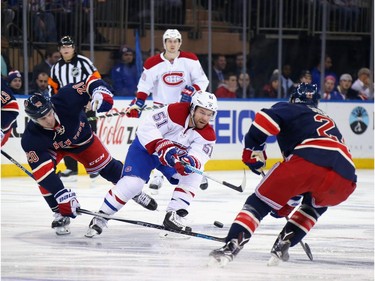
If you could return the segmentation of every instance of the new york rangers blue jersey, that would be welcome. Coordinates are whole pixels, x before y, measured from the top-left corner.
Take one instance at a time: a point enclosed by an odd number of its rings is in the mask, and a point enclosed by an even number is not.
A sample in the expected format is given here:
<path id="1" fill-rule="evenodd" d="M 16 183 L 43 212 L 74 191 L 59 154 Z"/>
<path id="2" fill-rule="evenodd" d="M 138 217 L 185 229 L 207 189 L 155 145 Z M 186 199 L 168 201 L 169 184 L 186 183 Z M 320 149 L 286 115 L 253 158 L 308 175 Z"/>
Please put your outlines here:
<path id="1" fill-rule="evenodd" d="M 343 177 L 356 182 L 355 167 L 349 149 L 345 144 L 342 136 L 334 121 L 326 114 L 321 110 L 315 107 L 304 104 L 296 104 L 280 102 L 267 109 L 263 109 L 257 113 L 253 123 L 245 137 L 245 147 L 252 149 L 261 145 L 265 142 L 268 136 L 275 135 L 282 153 L 285 158 L 292 154 L 298 155 L 306 160 L 319 166 L 331 168 Z"/>
<path id="2" fill-rule="evenodd" d="M 54 129 L 46 129 L 30 120 L 27 125 L 21 140 L 22 147 L 26 154 L 28 162 L 32 169 L 35 178 L 38 183 L 49 191 L 53 193 L 64 188 L 61 181 L 55 172 L 56 156 L 56 151 L 61 150 L 72 151 L 78 153 L 86 149 L 94 140 L 93 133 L 86 116 L 84 110 L 91 97 L 87 92 L 84 82 L 74 84 L 69 84 L 59 90 L 59 92 L 51 97 L 51 101 L 54 106 L 56 125 Z M 93 88 L 103 85 L 102 80 L 93 81 Z"/>
<path id="3" fill-rule="evenodd" d="M 4 134 L 11 130 L 15 122 L 17 117 L 19 114 L 19 107 L 16 99 L 14 96 L 13 92 L 8 86 L 2 77 L 1 82 L 1 129 Z"/>

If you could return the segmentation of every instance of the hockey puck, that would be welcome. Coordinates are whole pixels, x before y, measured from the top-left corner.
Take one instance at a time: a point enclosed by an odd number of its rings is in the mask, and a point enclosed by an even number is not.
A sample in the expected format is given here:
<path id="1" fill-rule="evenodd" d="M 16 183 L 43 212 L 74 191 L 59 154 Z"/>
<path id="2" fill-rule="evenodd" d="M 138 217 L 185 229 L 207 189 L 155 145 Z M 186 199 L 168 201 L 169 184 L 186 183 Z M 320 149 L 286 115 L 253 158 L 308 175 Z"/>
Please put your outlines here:
<path id="1" fill-rule="evenodd" d="M 214 225 L 219 228 L 223 228 L 224 224 L 218 221 L 214 221 Z"/>

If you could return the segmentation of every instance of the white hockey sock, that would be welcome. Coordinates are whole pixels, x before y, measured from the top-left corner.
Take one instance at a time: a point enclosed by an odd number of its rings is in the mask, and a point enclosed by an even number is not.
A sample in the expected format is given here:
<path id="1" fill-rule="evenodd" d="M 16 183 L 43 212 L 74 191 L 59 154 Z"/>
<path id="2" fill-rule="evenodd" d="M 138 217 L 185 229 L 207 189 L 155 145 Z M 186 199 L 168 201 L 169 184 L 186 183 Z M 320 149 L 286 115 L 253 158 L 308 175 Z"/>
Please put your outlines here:
<path id="1" fill-rule="evenodd" d="M 185 188 L 184 188 L 177 186 L 174 190 L 171 201 L 168 205 L 167 210 L 167 212 L 172 210 L 187 209 L 193 199 L 195 195 L 195 194 Z"/>

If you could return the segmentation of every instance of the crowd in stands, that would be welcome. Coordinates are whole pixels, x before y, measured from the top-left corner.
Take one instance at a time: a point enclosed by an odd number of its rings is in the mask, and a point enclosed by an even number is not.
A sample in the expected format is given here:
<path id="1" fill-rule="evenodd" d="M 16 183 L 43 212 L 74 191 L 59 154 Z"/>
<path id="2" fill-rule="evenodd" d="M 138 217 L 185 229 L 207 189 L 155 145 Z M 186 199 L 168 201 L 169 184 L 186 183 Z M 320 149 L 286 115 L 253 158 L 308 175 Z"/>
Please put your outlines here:
<path id="1" fill-rule="evenodd" d="M 228 64 L 226 55 L 222 54 L 214 55 L 213 60 L 211 87 L 211 91 L 219 98 L 282 98 L 287 99 L 297 84 L 303 82 L 310 82 L 317 85 L 322 94 L 322 100 L 374 100 L 374 88 L 371 79 L 372 75 L 369 68 L 363 67 L 355 73 L 348 73 L 344 70 L 339 73 L 334 72 L 332 59 L 328 54 L 324 59 L 324 68 L 325 76 L 323 85 L 319 85 L 322 68 L 320 61 L 310 69 L 306 69 L 301 72 L 297 81 L 292 80 L 293 66 L 287 63 L 283 65 L 281 73 L 277 68 L 270 74 L 268 82 L 259 89 L 255 89 L 252 82 L 254 71 L 251 67 L 247 67 L 244 74 L 243 69 L 244 58 L 242 52 L 234 55 L 233 64 Z M 113 88 L 115 96 L 125 96 L 134 97 L 139 79 L 135 63 L 135 50 L 126 45 L 122 45 L 112 63 L 113 66 L 108 74 L 104 75 Z M 40 92 L 47 94 L 48 90 L 45 82 L 50 74 L 50 69 L 61 57 L 57 47 L 49 46 L 45 51 L 45 59 L 33 67 L 32 78 L 30 82 L 30 93 Z M 14 69 L 10 65 L 2 63 L 2 75 L 16 94 L 24 94 L 23 80 L 19 71 Z M 143 61 L 151 55 L 151 51 L 143 53 Z M 281 84 L 281 94 L 278 96 L 279 80 Z M 161 50 L 155 49 L 153 54 L 158 54 Z M 2 53 L 2 61 L 6 60 Z"/>

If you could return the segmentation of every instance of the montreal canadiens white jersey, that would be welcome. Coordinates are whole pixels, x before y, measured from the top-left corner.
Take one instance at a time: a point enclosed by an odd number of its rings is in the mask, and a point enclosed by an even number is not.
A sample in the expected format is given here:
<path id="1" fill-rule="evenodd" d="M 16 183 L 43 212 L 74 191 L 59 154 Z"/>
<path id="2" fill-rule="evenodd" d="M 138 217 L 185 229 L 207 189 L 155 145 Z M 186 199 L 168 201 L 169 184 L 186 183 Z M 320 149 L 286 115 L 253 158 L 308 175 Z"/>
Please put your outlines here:
<path id="1" fill-rule="evenodd" d="M 181 91 L 184 89 L 186 85 L 192 85 L 197 90 L 201 90 L 205 91 L 208 87 L 209 81 L 196 55 L 192 53 L 180 51 L 180 55 L 171 62 L 165 58 L 163 53 L 149 58 L 145 62 L 143 72 L 139 81 L 137 88 L 138 93 L 145 93 L 148 97 L 152 92 L 152 96 L 154 103 L 163 104 L 168 104 L 180 101 Z"/>
<path id="2" fill-rule="evenodd" d="M 207 124 L 203 129 L 189 128 L 189 119 L 190 103 L 175 103 L 156 110 L 151 113 L 144 116 L 143 117 L 137 131 L 137 136 L 140 142 L 150 154 L 154 154 L 156 143 L 161 139 L 167 139 L 173 142 L 177 149 L 179 156 L 187 153 L 197 158 L 200 162 L 202 168 L 211 157 L 214 145 L 216 141 L 216 135 L 211 125 Z"/>

